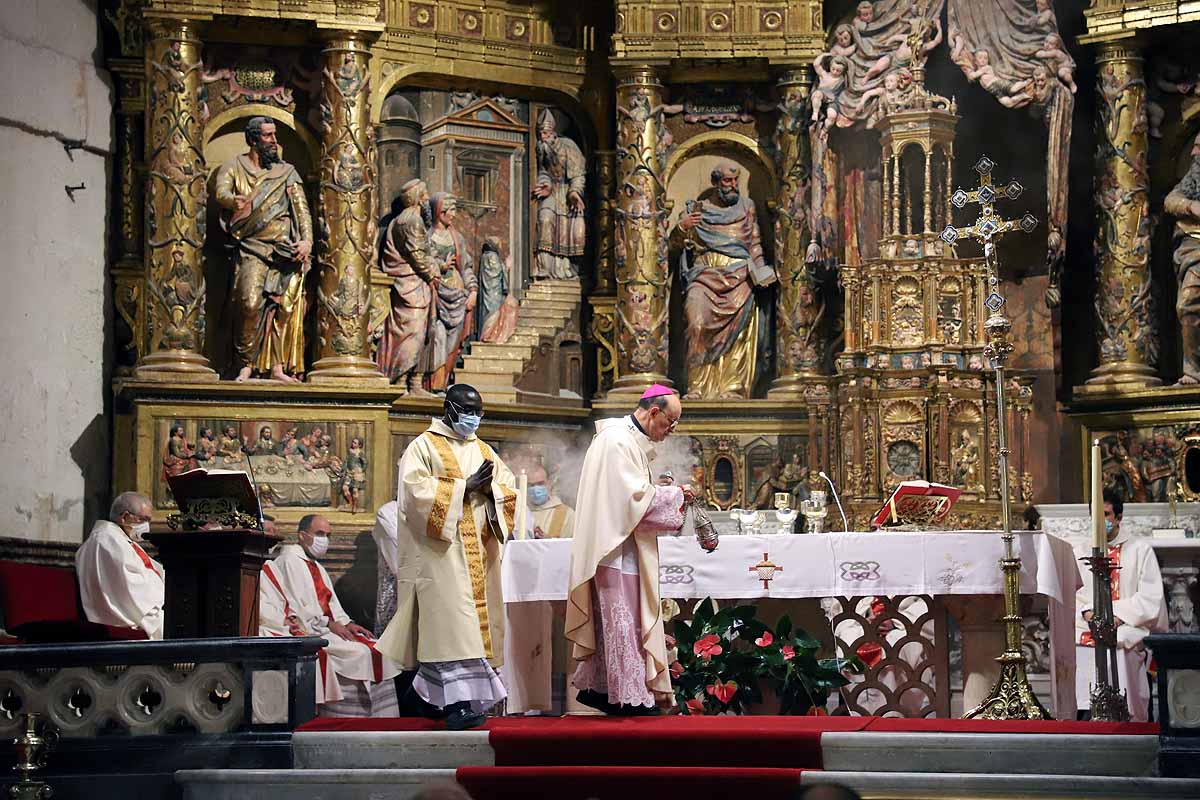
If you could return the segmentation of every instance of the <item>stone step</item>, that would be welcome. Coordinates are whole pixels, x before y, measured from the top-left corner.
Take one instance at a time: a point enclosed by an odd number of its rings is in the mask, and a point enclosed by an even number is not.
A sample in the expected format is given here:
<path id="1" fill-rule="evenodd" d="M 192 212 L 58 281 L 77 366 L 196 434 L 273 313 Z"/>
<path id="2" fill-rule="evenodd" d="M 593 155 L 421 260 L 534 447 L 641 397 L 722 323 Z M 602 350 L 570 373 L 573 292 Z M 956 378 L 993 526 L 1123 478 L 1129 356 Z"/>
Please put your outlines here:
<path id="1" fill-rule="evenodd" d="M 518 401 L 518 396 L 515 390 L 508 391 L 490 390 L 479 389 L 479 394 L 486 406 L 492 404 L 516 405 Z"/>
<path id="2" fill-rule="evenodd" d="M 522 308 L 518 318 L 518 322 L 525 321 L 531 321 L 544 322 L 560 327 L 564 326 L 570 319 L 572 314 L 563 312 L 553 309 L 534 308 L 530 309 Z"/>
<path id="3" fill-rule="evenodd" d="M 821 734 L 822 760 L 825 769 L 838 771 L 1038 774 L 1042 775 L 1081 774 L 1120 777 L 1138 777 L 1154 775 L 1159 740 L 1154 735 L 984 734 L 837 732 L 828 731 Z"/>
<path id="4" fill-rule="evenodd" d="M 183 800 L 333 800 L 407 800 L 414 797 L 429 783 L 455 781 L 455 769 L 339 769 L 235 770 L 214 769 L 177 771 L 174 778 L 182 791 Z"/>
<path id="5" fill-rule="evenodd" d="M 486 391 L 515 392 L 514 385 L 519 377 L 511 373 L 500 373 L 478 372 L 459 369 L 456 373 L 456 382 L 470 384 L 482 393 Z"/>
<path id="6" fill-rule="evenodd" d="M 293 737 L 292 744 L 295 767 L 299 769 L 320 769 L 334 764 L 341 769 L 453 769 L 462 766 L 495 766 L 495 754 L 489 743 L 489 733 L 485 731 L 381 731 L 377 732 L 297 732 Z"/>
<path id="7" fill-rule="evenodd" d="M 578 308 L 580 304 L 578 300 L 566 300 L 540 296 L 526 296 L 520 303 L 522 310 L 529 308 L 542 308 L 559 310 L 565 313 L 573 313 Z"/>
<path id="8" fill-rule="evenodd" d="M 526 360 L 533 355 L 534 348 L 528 345 L 514 344 L 511 340 L 503 344 L 489 343 L 475 341 L 470 343 L 470 355 L 491 358 L 515 359 Z"/>
<path id="9" fill-rule="evenodd" d="M 525 361 L 521 359 L 502 359 L 489 356 L 478 356 L 473 354 L 464 355 L 464 368 L 458 372 L 464 373 L 497 373 L 517 375 L 523 371 Z"/>
<path id="10" fill-rule="evenodd" d="M 548 324 L 540 320 L 519 321 L 516 331 L 528 335 L 539 335 L 553 338 L 560 328 L 556 325 Z"/>
<path id="11" fill-rule="evenodd" d="M 1068 775 L 1020 775 L 929 772 L 850 772 L 825 770 L 805 770 L 801 775 L 801 785 L 836 783 L 854 790 L 864 797 L 887 798 L 891 800 L 928 800 L 956 798 L 1066 798 L 1082 800 L 1166 800 L 1176 798 L 1197 798 L 1200 794 L 1200 782 L 1194 779 Z M 891 753 L 890 759 L 903 763 L 913 754 L 904 751 Z M 990 761 L 989 754 L 983 749 L 976 752 L 976 759 L 982 764 Z"/>

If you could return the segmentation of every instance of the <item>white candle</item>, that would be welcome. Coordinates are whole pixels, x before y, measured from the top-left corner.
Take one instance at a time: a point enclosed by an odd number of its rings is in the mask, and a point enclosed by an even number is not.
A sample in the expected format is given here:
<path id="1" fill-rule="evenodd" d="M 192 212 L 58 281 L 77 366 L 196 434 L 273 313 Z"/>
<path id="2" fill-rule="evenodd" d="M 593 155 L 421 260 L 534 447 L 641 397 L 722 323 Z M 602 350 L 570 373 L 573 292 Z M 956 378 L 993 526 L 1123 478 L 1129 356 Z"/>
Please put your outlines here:
<path id="1" fill-rule="evenodd" d="M 526 472 L 523 468 L 518 476 L 517 503 L 514 525 L 515 530 L 510 532 L 512 537 L 518 539 L 526 538 L 527 525 L 526 521 L 527 515 L 528 477 Z"/>
<path id="2" fill-rule="evenodd" d="M 1107 544 L 1107 538 L 1104 519 L 1102 471 L 1100 443 L 1098 439 L 1093 442 L 1091 450 L 1091 499 L 1094 540 L 1094 547 L 1104 551 Z"/>

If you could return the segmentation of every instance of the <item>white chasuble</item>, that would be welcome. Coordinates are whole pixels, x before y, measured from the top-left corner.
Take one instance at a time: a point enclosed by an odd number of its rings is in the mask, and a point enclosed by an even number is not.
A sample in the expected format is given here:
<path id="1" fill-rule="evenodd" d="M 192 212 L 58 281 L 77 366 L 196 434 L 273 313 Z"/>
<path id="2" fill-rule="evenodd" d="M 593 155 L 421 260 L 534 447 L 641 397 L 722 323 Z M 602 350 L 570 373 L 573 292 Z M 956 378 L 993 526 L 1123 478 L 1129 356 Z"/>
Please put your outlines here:
<path id="1" fill-rule="evenodd" d="M 347 640 L 329 630 L 332 623 L 348 624 L 351 620 L 340 604 L 327 571 L 297 544 L 282 546 L 277 557 L 265 563 L 260 576 L 259 617 L 259 636 L 313 635 L 323 637 L 328 644 L 319 652 L 318 661 L 316 702 L 320 704 L 341 701 L 343 697 L 337 678 L 361 681 L 368 685 L 391 679 L 400 672 L 398 665 L 381 655 L 368 639 Z"/>
<path id="2" fill-rule="evenodd" d="M 557 497 L 551 496 L 543 506 L 529 506 L 533 520 L 533 526 L 541 531 L 541 538 L 573 538 L 575 512 Z"/>
<path id="3" fill-rule="evenodd" d="M 501 545 L 510 536 L 517 506 L 516 479 L 489 445 L 474 436 L 464 440 L 440 419 L 433 419 L 428 430 L 407 446 L 399 467 L 396 562 L 396 613 L 378 642 L 379 649 L 410 669 L 424 663 L 485 659 L 497 667 L 503 660 L 504 614 L 500 573 Z M 466 493 L 466 480 L 487 460 L 492 461 L 494 469 L 489 493 Z"/>
<path id="4" fill-rule="evenodd" d="M 596 422 L 597 432 L 588 448 L 582 469 L 572 547 L 565 629 L 566 638 L 573 643 L 572 656 L 578 662 L 593 656 L 597 650 L 595 619 L 599 612 L 592 607 L 597 569 L 604 564 L 631 575 L 636 567 L 639 591 L 638 618 L 647 689 L 666 695 L 672 691 L 668 672 L 659 587 L 658 532 L 682 527 L 682 490 L 678 487 L 655 486 L 649 466 L 654 457 L 654 445 L 629 416 Z"/>
<path id="5" fill-rule="evenodd" d="M 113 627 L 140 628 L 152 639 L 163 639 L 165 586 L 163 566 L 152 559 L 114 523 L 102 520 L 96 522 L 89 536 L 76 552 L 75 565 L 83 609 L 88 621 Z"/>

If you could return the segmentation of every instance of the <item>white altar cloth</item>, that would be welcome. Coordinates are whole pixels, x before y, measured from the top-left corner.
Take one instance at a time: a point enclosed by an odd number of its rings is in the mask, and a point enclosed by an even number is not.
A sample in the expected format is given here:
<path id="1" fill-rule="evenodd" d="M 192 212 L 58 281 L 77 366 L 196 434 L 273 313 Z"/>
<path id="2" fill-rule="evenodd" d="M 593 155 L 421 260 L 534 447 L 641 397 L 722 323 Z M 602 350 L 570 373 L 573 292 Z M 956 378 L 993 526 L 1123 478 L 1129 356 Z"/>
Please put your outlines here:
<path id="1" fill-rule="evenodd" d="M 869 532 L 722 536 L 718 550 L 706 554 L 691 536 L 659 537 L 661 596 L 674 599 L 807 598 L 864 595 L 999 595 L 1004 590 L 998 561 L 1003 557 L 1002 535 L 994 531 L 953 532 Z M 1021 593 L 1043 595 L 1048 599 L 1056 715 L 1062 719 L 1075 719 L 1073 624 L 1076 590 L 1083 585 L 1070 543 L 1039 531 L 1016 533 L 1017 553 L 1022 558 Z M 502 589 L 510 620 L 505 649 L 506 673 L 520 675 L 523 659 L 519 649 L 523 620 L 536 618 L 515 604 L 566 600 L 571 539 L 515 540 L 505 546 L 502 565 Z M 752 568 L 765 556 L 780 568 L 766 587 Z M 522 709 L 519 694 L 510 686 L 510 711 Z"/>

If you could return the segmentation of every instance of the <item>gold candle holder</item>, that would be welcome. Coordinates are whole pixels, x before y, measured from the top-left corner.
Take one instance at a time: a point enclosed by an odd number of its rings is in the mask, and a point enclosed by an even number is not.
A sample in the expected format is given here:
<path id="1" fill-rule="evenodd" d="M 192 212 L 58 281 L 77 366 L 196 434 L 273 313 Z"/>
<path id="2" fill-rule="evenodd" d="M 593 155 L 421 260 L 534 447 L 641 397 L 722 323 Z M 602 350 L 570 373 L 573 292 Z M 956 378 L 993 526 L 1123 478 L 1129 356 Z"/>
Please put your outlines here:
<path id="1" fill-rule="evenodd" d="M 24 728 L 21 734 L 12 741 L 16 752 L 16 763 L 13 768 L 20 776 L 18 782 L 9 787 L 9 795 L 12 800 L 49 800 L 53 795 L 53 789 L 44 782 L 33 780 L 32 776 L 46 765 L 47 751 L 53 748 L 59 739 L 56 731 L 46 729 L 50 726 L 37 713 L 25 713 L 24 718 Z"/>

